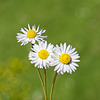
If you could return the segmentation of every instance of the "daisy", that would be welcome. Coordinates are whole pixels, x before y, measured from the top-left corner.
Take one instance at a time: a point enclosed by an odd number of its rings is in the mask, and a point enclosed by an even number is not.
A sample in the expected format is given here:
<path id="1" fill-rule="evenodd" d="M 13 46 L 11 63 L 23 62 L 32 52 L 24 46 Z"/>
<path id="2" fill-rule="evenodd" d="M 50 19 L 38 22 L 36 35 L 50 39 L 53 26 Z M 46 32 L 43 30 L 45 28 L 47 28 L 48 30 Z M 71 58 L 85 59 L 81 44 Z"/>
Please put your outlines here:
<path id="1" fill-rule="evenodd" d="M 54 70 L 55 72 L 56 70 L 58 74 L 64 74 L 66 72 L 71 74 L 73 70 L 75 73 L 76 67 L 80 67 L 79 66 L 76 62 L 80 62 L 81 61 L 77 59 L 80 58 L 79 54 L 77 54 L 77 50 L 76 52 L 74 47 L 73 50 L 71 45 L 66 46 L 66 44 L 65 42 L 63 46 L 61 42 L 60 46 L 56 45 L 55 49 L 54 47 L 54 52 L 52 56 L 53 59 L 51 64 L 52 66 L 56 66 Z"/>
<path id="2" fill-rule="evenodd" d="M 51 56 L 53 52 L 53 44 L 52 46 L 50 42 L 48 45 L 46 41 L 44 42 L 39 42 L 39 45 L 35 44 L 34 45 L 32 49 L 32 51 L 30 51 L 29 56 L 29 60 L 31 60 L 31 64 L 35 64 L 35 67 L 42 68 L 44 67 L 45 69 L 48 68 L 49 68 L 50 61 L 52 60 L 51 57 Z"/>
<path id="3" fill-rule="evenodd" d="M 33 27 L 32 25 L 32 30 L 29 24 L 28 25 L 28 29 L 24 27 L 23 29 L 22 27 L 20 31 L 24 33 L 25 34 L 19 33 L 17 33 L 18 37 L 17 35 L 16 37 L 18 41 L 19 42 L 23 43 L 20 45 L 25 45 L 29 42 L 31 42 L 33 44 L 36 42 L 34 41 L 40 42 L 41 41 L 45 41 L 43 39 L 48 37 L 46 36 L 41 36 L 46 30 L 41 29 L 39 32 L 39 25 L 36 30 L 35 24 Z"/>

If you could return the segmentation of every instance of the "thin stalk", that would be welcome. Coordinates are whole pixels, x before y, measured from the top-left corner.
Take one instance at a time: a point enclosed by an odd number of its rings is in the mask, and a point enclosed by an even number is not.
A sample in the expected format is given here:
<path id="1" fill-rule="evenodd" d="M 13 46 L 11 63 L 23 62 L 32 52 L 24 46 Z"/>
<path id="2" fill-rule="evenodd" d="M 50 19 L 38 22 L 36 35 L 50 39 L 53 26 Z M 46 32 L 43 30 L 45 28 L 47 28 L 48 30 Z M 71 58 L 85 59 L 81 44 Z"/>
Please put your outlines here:
<path id="1" fill-rule="evenodd" d="M 46 87 L 46 69 L 44 67 L 44 88 L 45 100 L 47 100 L 47 96 Z"/>
<path id="2" fill-rule="evenodd" d="M 39 68 L 37 68 L 37 70 L 41 83 L 43 90 L 44 92 L 44 86 L 43 81 Z"/>
<path id="3" fill-rule="evenodd" d="M 52 97 L 54 86 L 56 80 L 57 74 L 58 76 L 57 71 L 56 73 L 53 80 L 51 89 L 50 96 L 50 100 L 52 100 Z"/>

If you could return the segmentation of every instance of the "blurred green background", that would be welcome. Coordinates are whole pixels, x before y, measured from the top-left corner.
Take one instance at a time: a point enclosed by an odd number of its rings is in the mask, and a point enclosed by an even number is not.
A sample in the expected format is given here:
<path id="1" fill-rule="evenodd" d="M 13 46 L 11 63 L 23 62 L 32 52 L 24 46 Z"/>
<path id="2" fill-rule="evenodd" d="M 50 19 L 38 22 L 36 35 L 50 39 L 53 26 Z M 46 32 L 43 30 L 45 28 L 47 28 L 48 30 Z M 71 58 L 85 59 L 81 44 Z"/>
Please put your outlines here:
<path id="1" fill-rule="evenodd" d="M 28 22 L 31 26 L 35 24 L 38 26 L 39 24 L 41 29 L 42 28 L 43 28 L 47 30 L 45 34 L 43 34 L 48 36 L 47 41 L 53 43 L 55 46 L 55 44 L 59 44 L 60 42 L 70 44 L 77 48 L 77 50 L 81 57 L 80 59 L 81 61 L 79 64 L 80 66 L 76 72 L 71 75 L 69 74 L 59 75 L 57 78 L 54 90 L 53 99 L 54 100 L 100 100 L 100 0 L 0 0 L 0 100 L 44 100 L 43 92 L 36 68 L 32 65 L 30 63 L 28 59 L 28 55 L 31 47 L 31 44 L 27 44 L 26 46 L 20 46 L 20 43 L 17 43 L 16 36 L 16 32 L 20 32 L 20 28 L 25 27 L 27 28 Z M 55 68 L 51 68 L 47 69 L 47 81 L 48 97 L 53 77 L 55 73 L 53 70 Z M 41 70 L 42 75 L 43 74 L 43 70 Z"/>

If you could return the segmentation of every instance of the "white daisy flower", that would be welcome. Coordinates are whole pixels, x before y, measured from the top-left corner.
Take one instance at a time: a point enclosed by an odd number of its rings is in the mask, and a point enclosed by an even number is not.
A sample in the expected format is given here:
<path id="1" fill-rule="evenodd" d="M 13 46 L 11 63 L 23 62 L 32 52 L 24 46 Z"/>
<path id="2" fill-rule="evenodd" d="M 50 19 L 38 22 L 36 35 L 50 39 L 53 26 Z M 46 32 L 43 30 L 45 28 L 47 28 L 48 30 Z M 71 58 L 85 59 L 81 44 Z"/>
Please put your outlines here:
<path id="1" fill-rule="evenodd" d="M 41 41 L 45 41 L 43 39 L 48 37 L 46 36 L 41 36 L 46 30 L 41 29 L 39 32 L 39 25 L 36 30 L 35 24 L 33 27 L 32 25 L 32 30 L 29 24 L 28 25 L 28 29 L 24 27 L 23 29 L 22 27 L 20 31 L 24 33 L 25 34 L 19 33 L 17 33 L 18 37 L 17 35 L 16 37 L 18 41 L 19 42 L 23 43 L 20 45 L 25 45 L 29 42 L 31 42 L 33 44 L 36 42 L 34 41 L 40 42 Z"/>
<path id="2" fill-rule="evenodd" d="M 35 44 L 34 45 L 32 49 L 34 51 L 30 51 L 29 56 L 29 60 L 31 60 L 31 64 L 34 64 L 35 62 L 35 67 L 42 68 L 44 67 L 45 69 L 48 68 L 49 68 L 50 61 L 53 60 L 51 58 L 51 54 L 53 54 L 53 44 L 52 46 L 50 42 L 48 45 L 46 41 L 44 42 L 39 42 L 39 45 Z"/>
<path id="3" fill-rule="evenodd" d="M 55 72 L 56 70 L 58 74 L 64 74 L 66 72 L 71 74 L 73 70 L 75 73 L 76 67 L 80 67 L 79 66 L 76 62 L 80 62 L 81 61 L 77 59 L 81 57 L 77 54 L 77 50 L 76 52 L 74 47 L 73 50 L 71 45 L 66 46 L 66 44 L 65 42 L 63 46 L 61 42 L 60 47 L 57 45 L 56 46 L 54 49 L 54 52 L 52 56 L 53 59 L 51 63 L 51 66 L 56 66 L 54 70 Z"/>

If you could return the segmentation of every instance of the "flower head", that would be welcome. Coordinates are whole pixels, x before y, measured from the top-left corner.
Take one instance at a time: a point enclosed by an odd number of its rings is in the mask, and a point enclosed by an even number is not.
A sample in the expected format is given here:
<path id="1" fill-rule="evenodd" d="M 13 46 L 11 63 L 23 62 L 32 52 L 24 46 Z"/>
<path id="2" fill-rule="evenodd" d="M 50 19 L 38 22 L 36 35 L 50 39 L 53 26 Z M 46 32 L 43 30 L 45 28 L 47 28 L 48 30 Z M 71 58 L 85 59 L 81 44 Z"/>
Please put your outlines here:
<path id="1" fill-rule="evenodd" d="M 16 37 L 18 41 L 19 42 L 23 43 L 20 45 L 25 45 L 29 42 L 32 42 L 30 43 L 35 44 L 35 41 L 40 42 L 41 41 L 45 41 L 43 39 L 47 37 L 48 36 L 40 36 L 47 30 L 43 30 L 43 29 L 39 31 L 39 25 L 36 30 L 35 24 L 33 27 L 32 25 L 32 30 L 31 28 L 29 24 L 28 25 L 28 29 L 26 28 L 23 29 L 22 27 L 20 31 L 24 33 L 24 34 L 21 33 L 17 33 L 18 37 L 17 35 Z"/>
<path id="2" fill-rule="evenodd" d="M 44 67 L 46 69 L 47 67 L 48 69 L 50 65 L 50 61 L 52 60 L 51 56 L 53 52 L 53 44 L 52 46 L 50 42 L 48 45 L 46 41 L 44 42 L 39 42 L 39 45 L 35 44 L 34 45 L 32 49 L 34 51 L 30 51 L 29 56 L 29 60 L 31 60 L 31 63 L 34 64 L 35 62 L 35 67 L 42 68 Z"/>
<path id="3" fill-rule="evenodd" d="M 56 66 L 54 70 L 55 71 L 57 71 L 57 73 L 62 74 L 64 74 L 66 72 L 71 74 L 73 70 L 75 73 L 76 67 L 80 67 L 79 66 L 76 62 L 80 62 L 81 61 L 77 59 L 81 57 L 77 54 L 77 50 L 76 52 L 74 47 L 73 50 L 71 45 L 66 46 L 66 44 L 65 42 L 63 46 L 61 42 L 60 46 L 56 45 L 55 49 L 54 47 L 54 52 L 52 56 L 53 59 L 51 63 L 52 66 Z"/>

